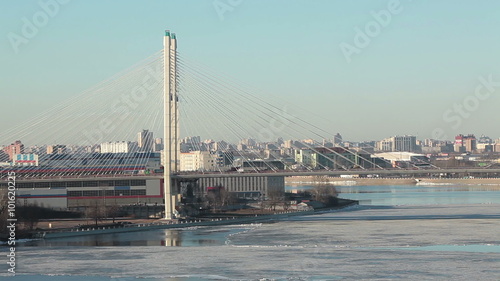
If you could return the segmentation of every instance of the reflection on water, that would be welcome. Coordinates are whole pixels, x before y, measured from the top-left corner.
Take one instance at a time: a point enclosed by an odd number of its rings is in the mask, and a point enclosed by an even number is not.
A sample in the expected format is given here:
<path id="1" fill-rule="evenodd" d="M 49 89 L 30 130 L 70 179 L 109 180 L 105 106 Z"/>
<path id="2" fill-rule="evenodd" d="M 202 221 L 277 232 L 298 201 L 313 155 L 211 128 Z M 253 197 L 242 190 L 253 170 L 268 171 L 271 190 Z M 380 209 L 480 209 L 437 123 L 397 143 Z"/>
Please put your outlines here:
<path id="1" fill-rule="evenodd" d="M 499 186 L 477 185 L 456 186 L 450 185 L 400 185 L 396 186 L 335 186 L 340 193 L 339 197 L 347 199 L 358 200 L 363 205 L 446 205 L 469 204 L 500 204 L 500 197 Z M 309 185 L 295 186 L 286 187 L 288 189 L 309 189 L 314 186 Z"/>
<path id="2" fill-rule="evenodd" d="M 156 246 L 179 247 L 212 246 L 219 246 L 225 244 L 228 236 L 245 230 L 244 228 L 228 227 L 210 228 L 174 229 L 154 230 L 137 232 L 119 233 L 95 235 L 55 239 L 39 240 L 32 240 L 21 244 L 21 246 L 44 246 L 48 247 L 61 246 Z"/>

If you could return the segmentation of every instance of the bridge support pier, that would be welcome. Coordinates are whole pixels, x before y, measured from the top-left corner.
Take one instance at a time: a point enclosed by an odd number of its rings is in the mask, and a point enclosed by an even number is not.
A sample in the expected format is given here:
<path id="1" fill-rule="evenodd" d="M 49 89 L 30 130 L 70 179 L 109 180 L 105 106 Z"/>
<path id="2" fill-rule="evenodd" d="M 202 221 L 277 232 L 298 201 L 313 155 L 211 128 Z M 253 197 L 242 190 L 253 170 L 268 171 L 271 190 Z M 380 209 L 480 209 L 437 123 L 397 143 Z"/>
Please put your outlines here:
<path id="1" fill-rule="evenodd" d="M 165 211 L 165 219 L 170 219 L 174 218 L 175 202 L 177 201 L 173 197 L 176 185 L 172 177 L 172 173 L 178 172 L 179 168 L 179 155 L 180 151 L 179 140 L 178 96 L 176 87 L 177 83 L 177 77 L 176 66 L 177 56 L 176 51 L 177 47 L 175 34 L 167 30 L 164 37 L 164 147 L 163 151 L 164 155 L 164 189 Z"/>

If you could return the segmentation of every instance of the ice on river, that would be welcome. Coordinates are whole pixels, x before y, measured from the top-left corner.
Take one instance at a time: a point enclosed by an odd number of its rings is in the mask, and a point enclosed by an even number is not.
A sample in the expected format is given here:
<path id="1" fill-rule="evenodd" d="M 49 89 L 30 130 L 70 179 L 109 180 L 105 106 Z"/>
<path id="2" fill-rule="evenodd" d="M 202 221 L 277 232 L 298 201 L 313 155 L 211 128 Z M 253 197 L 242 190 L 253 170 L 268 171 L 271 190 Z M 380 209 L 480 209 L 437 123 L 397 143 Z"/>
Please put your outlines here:
<path id="1" fill-rule="evenodd" d="M 487 204 L 481 205 L 403 206 L 384 207 L 360 206 L 346 210 L 310 216 L 296 217 L 283 221 L 250 226 L 244 229 L 240 226 L 226 226 L 230 228 L 242 229 L 239 233 L 229 232 L 224 243 L 211 246 L 179 247 L 144 246 L 86 247 L 20 247 L 18 251 L 18 272 L 29 276 L 56 275 L 80 276 L 82 280 L 93 280 L 91 276 L 107 276 L 120 280 L 149 280 L 195 280 L 220 279 L 257 280 L 263 278 L 278 280 L 500 280 L 500 205 Z M 14 279 L 23 280 L 21 275 Z"/>

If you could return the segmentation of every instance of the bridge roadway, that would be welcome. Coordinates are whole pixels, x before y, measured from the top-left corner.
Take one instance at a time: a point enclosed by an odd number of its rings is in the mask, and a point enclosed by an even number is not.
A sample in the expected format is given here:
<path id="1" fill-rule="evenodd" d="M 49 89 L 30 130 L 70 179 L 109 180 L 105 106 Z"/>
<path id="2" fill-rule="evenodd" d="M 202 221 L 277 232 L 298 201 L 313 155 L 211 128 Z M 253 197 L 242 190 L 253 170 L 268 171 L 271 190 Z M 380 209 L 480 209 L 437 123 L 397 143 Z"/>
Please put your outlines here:
<path id="1" fill-rule="evenodd" d="M 233 172 L 217 173 L 213 172 L 207 173 L 183 173 L 172 175 L 172 178 L 183 179 L 203 178 L 226 177 L 245 177 L 268 176 L 329 176 L 352 175 L 418 175 L 436 174 L 445 173 L 477 174 L 500 173 L 500 169 L 496 168 L 495 169 L 479 168 L 454 168 L 452 169 L 417 169 L 413 170 L 407 169 L 387 169 L 343 170 L 330 170 L 308 171 L 283 171 L 243 172 Z"/>
<path id="2" fill-rule="evenodd" d="M 500 168 L 452 168 L 448 169 L 382 169 L 338 170 L 297 171 L 291 171 L 287 170 L 277 171 L 245 172 L 186 172 L 173 174 L 171 178 L 180 180 L 185 179 L 212 178 L 225 177 L 250 177 L 273 176 L 282 176 L 286 177 L 293 176 L 328 176 L 353 175 L 369 175 L 410 177 L 412 176 L 436 174 L 447 173 L 472 174 L 479 174 L 486 175 L 499 173 L 496 176 L 500 177 Z M 22 182 L 45 181 L 66 181 L 70 180 L 75 181 L 102 180 L 139 179 L 163 179 L 163 173 L 155 173 L 157 174 L 143 175 L 139 174 L 133 175 L 118 174 L 114 175 L 84 175 L 48 176 L 47 177 L 27 178 L 18 177 L 15 181 Z"/>

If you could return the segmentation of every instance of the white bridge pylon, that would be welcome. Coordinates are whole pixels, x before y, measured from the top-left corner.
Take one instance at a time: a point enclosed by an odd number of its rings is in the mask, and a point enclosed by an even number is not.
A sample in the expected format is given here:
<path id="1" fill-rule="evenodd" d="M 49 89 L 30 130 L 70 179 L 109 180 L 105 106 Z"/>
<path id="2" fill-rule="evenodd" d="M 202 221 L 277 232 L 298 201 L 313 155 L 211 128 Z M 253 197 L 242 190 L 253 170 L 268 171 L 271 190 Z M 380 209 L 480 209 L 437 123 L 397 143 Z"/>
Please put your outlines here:
<path id="1" fill-rule="evenodd" d="M 165 219 L 172 219 L 176 201 L 172 191 L 174 183 L 172 179 L 172 173 L 178 172 L 179 168 L 179 155 L 180 151 L 179 140 L 179 118 L 177 80 L 177 52 L 176 35 L 166 29 L 164 39 L 164 145 L 163 154 L 164 164 L 164 188 L 165 210 Z"/>

